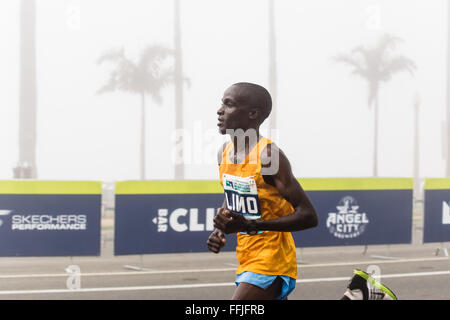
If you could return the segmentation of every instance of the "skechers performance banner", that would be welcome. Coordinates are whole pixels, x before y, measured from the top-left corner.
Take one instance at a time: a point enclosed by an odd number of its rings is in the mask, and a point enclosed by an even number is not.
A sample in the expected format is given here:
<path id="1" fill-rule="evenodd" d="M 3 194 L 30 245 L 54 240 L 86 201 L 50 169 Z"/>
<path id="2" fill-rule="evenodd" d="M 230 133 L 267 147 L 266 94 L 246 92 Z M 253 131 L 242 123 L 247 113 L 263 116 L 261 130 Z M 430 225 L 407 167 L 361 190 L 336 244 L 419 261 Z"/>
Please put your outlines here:
<path id="1" fill-rule="evenodd" d="M 446 242 L 450 241 L 450 179 L 446 178 L 429 178 L 425 180 L 425 193 L 424 216 L 424 226 L 423 241 L 424 243 L 437 242 Z"/>
<path id="2" fill-rule="evenodd" d="M 100 182 L 68 181 L 15 181 L 0 181 L 0 240 L 2 244 L 0 248 L 0 256 L 67 256 L 100 255 L 100 227 L 102 186 Z"/>
<path id="3" fill-rule="evenodd" d="M 115 222 L 115 255 L 133 254 L 192 252 L 204 252 L 208 250 L 206 244 L 207 239 L 213 228 L 213 219 L 224 200 L 224 190 L 218 181 L 125 181 L 116 183 Z M 298 179 L 302 185 L 316 208 L 319 218 L 319 226 L 313 229 L 292 233 L 297 247 L 380 244 L 411 243 L 412 213 L 412 197 L 413 179 L 370 178 L 366 179 L 354 179 Z M 224 251 L 235 251 L 236 235 L 227 235 L 227 241 Z"/>

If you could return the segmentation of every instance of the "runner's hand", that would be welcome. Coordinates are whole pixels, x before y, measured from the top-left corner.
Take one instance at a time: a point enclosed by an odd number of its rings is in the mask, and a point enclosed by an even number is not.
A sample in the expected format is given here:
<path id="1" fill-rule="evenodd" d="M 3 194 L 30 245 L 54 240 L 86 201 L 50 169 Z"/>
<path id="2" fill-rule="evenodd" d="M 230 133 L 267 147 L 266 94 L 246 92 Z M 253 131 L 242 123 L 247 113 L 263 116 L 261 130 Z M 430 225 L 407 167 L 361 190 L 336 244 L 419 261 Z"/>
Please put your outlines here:
<path id="1" fill-rule="evenodd" d="M 229 211 L 231 210 L 220 208 L 218 213 L 214 219 L 214 227 L 222 231 L 226 234 L 241 232 L 246 231 L 247 227 L 247 220 L 240 214 Z"/>
<path id="2" fill-rule="evenodd" d="M 207 241 L 207 245 L 209 250 L 214 253 L 219 253 L 221 249 L 225 246 L 226 240 L 225 236 L 223 232 L 217 229 L 212 232 Z"/>

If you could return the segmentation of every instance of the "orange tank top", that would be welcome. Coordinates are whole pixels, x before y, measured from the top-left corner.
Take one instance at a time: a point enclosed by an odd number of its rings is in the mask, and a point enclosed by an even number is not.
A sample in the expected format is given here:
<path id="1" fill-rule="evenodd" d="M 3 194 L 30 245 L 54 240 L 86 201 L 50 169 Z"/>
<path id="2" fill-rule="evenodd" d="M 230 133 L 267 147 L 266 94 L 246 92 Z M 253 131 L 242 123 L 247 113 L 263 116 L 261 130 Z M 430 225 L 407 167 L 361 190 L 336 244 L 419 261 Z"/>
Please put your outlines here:
<path id="1" fill-rule="evenodd" d="M 271 220 L 290 214 L 294 211 L 292 206 L 279 192 L 277 188 L 265 182 L 261 174 L 261 167 L 260 154 L 271 141 L 263 136 L 248 155 L 243 163 L 235 164 L 231 161 L 229 155 L 233 148 L 233 142 L 228 143 L 222 155 L 222 161 L 219 167 L 220 180 L 225 192 L 225 199 L 229 210 L 242 214 L 248 219 L 256 219 Z M 284 275 L 297 279 L 297 266 L 295 245 L 291 232 L 264 231 L 254 235 L 248 235 L 244 233 L 238 233 L 236 252 L 238 263 L 237 274 L 247 271 L 270 275 Z"/>

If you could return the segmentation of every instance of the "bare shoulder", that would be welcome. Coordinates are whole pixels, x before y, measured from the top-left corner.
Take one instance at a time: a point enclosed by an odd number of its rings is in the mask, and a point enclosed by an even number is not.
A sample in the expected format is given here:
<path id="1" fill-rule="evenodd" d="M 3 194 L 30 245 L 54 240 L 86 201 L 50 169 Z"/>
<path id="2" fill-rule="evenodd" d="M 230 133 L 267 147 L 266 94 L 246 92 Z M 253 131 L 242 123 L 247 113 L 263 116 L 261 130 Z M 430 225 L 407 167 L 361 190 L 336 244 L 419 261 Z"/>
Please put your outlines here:
<path id="1" fill-rule="evenodd" d="M 261 174 L 268 176 L 279 176 L 280 174 L 285 175 L 291 173 L 291 166 L 289 161 L 287 157 L 283 151 L 278 147 L 278 145 L 272 142 L 272 143 L 267 145 L 265 149 L 262 151 L 260 159 L 261 159 Z"/>
<path id="2" fill-rule="evenodd" d="M 266 167 L 271 165 L 273 161 L 287 161 L 287 158 L 284 152 L 280 149 L 276 143 L 272 142 L 272 143 L 266 145 L 266 147 L 262 150 L 260 158 L 261 159 L 261 163 L 263 167 Z"/>

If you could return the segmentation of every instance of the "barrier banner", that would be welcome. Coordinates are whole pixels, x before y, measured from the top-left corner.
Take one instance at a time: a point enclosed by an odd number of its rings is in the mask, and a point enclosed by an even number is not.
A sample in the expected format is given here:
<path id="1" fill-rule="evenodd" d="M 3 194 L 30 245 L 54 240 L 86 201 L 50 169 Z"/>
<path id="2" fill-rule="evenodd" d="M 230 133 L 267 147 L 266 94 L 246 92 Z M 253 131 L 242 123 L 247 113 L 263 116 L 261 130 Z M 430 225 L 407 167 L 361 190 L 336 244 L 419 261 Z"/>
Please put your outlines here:
<path id="1" fill-rule="evenodd" d="M 413 179 L 407 178 L 348 178 L 344 179 L 337 178 L 333 179 L 299 179 L 300 183 L 306 192 L 313 204 L 319 217 L 318 227 L 292 233 L 297 247 L 333 246 L 350 245 L 366 245 L 412 243 L 412 215 L 413 193 Z"/>
<path id="2" fill-rule="evenodd" d="M 218 181 L 125 181 L 116 183 L 115 218 L 115 255 L 190 252 L 207 252 L 206 240 L 213 229 L 213 219 L 224 200 L 223 188 Z M 316 208 L 319 218 L 319 226 L 313 229 L 292 233 L 297 247 L 354 245 L 411 243 L 412 215 L 412 195 L 413 179 L 370 178 L 366 179 L 356 178 L 352 179 L 298 179 Z M 235 251 L 236 235 L 227 235 L 227 241 L 224 251 Z"/>
<path id="3" fill-rule="evenodd" d="M 125 181 L 116 183 L 115 216 L 115 240 L 114 255 L 189 252 L 203 252 L 208 251 L 206 242 L 210 233 L 214 230 L 213 219 L 224 200 L 223 189 L 218 181 Z M 228 235 L 226 245 L 222 251 L 234 251 L 236 244 L 236 235 Z"/>
<path id="4" fill-rule="evenodd" d="M 0 244 L 0 256 L 77 256 L 100 255 L 100 229 L 102 182 L 63 181 L 11 180 L 13 181 L 0 181 Z"/>
<path id="5" fill-rule="evenodd" d="M 427 178 L 425 181 L 424 218 L 423 243 L 440 242 L 446 242 L 450 241 L 450 178 Z"/>

